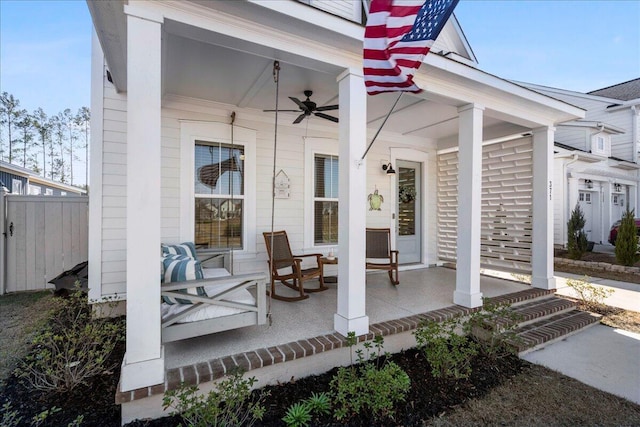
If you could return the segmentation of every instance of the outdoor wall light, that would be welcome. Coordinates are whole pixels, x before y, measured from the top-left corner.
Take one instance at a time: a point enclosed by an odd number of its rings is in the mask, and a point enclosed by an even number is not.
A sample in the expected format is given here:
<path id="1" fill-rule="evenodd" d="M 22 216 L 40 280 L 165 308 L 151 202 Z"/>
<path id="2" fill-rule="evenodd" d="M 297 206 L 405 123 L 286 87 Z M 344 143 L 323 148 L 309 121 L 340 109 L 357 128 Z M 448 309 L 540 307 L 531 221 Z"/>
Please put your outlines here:
<path id="1" fill-rule="evenodd" d="M 387 174 L 395 174 L 396 172 L 393 168 L 390 162 L 389 163 L 382 165 L 382 169 L 384 172 L 385 170 Z"/>

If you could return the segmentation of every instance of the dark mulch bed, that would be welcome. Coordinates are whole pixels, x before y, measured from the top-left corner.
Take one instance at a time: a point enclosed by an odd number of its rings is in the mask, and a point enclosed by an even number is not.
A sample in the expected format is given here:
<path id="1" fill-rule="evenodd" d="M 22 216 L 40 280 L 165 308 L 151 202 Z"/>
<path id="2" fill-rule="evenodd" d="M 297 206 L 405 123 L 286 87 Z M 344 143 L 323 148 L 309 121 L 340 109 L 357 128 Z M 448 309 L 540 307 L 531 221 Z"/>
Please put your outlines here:
<path id="1" fill-rule="evenodd" d="M 54 407 L 61 410 L 48 416 L 41 426 L 65 426 L 73 421 L 80 415 L 84 416 L 82 426 L 120 426 L 120 407 L 114 403 L 115 392 L 119 378 L 119 367 L 123 358 L 125 347 L 124 343 L 119 343 L 111 356 L 108 364 L 114 363 L 118 367 L 117 371 L 110 374 L 92 378 L 87 385 L 80 386 L 68 393 L 57 395 L 50 393 L 43 393 L 28 387 L 22 379 L 18 378 L 13 374 L 7 379 L 0 391 L 0 403 L 11 402 L 11 410 L 18 410 L 18 416 L 23 418 L 21 425 L 29 426 L 32 417 Z"/>
<path id="2" fill-rule="evenodd" d="M 422 426 L 422 421 L 450 411 L 470 399 L 484 395 L 494 387 L 519 373 L 528 364 L 515 357 L 508 357 L 497 363 L 479 356 L 474 360 L 472 377 L 467 380 L 447 381 L 433 378 L 430 374 L 430 367 L 423 356 L 415 348 L 401 353 L 391 355 L 390 358 L 404 369 L 411 379 L 411 388 L 406 401 L 398 407 L 395 421 L 387 420 L 377 423 L 364 414 L 360 414 L 349 421 L 350 426 L 400 425 L 405 426 Z M 23 419 L 23 425 L 29 425 L 28 421 L 35 415 L 54 406 L 62 409 L 46 418 L 42 426 L 57 426 L 66 425 L 76 419 L 79 414 L 85 416 L 82 425 L 103 427 L 120 425 L 120 407 L 114 404 L 114 399 L 119 373 L 96 378 L 89 385 L 77 389 L 70 394 L 58 396 L 39 393 L 28 388 L 15 375 L 9 378 L 0 392 L 0 402 L 11 402 L 13 410 L 17 410 Z M 290 405 L 310 396 L 312 392 L 328 391 L 330 380 L 338 369 L 334 369 L 324 374 L 300 379 L 285 384 L 267 387 L 256 392 L 269 391 L 269 396 L 264 400 L 267 412 L 263 420 L 255 425 L 266 426 L 283 426 L 282 418 Z M 130 427 L 150 426 L 177 426 L 182 420 L 177 417 L 167 417 L 162 419 L 129 423 Z M 337 425 L 330 416 L 316 421 L 313 425 Z M 111 356 L 120 361 L 124 350 L 122 346 Z"/>

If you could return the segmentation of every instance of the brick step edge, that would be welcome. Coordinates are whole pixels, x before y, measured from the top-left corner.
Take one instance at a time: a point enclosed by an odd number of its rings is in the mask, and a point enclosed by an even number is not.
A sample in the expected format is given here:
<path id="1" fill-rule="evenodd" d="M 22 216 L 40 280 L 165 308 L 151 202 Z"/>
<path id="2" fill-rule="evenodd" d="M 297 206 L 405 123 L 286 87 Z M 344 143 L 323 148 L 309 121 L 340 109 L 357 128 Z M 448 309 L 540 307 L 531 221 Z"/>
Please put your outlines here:
<path id="1" fill-rule="evenodd" d="M 555 296 L 551 296 L 550 298 L 538 299 L 532 301 L 513 308 L 513 311 L 519 316 L 518 323 L 518 328 L 522 328 L 530 324 L 570 311 L 575 310 L 577 306 L 577 302 Z"/>
<path id="2" fill-rule="evenodd" d="M 579 331 L 585 328 L 599 323 L 601 319 L 600 315 L 575 309 L 525 326 L 516 331 L 517 335 L 521 340 L 517 345 L 517 350 L 520 355 L 542 348 L 542 347 Z"/>

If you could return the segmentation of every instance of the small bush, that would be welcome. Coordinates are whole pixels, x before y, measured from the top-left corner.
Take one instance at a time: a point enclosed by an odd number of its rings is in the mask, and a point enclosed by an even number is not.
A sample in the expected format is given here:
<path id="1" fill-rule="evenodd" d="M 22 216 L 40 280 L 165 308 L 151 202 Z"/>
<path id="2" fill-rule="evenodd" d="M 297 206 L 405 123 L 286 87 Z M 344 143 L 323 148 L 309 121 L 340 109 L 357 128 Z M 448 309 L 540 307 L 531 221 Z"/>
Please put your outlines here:
<path id="1" fill-rule="evenodd" d="M 581 308 L 589 311 L 593 311 L 597 312 L 601 310 L 604 305 L 604 300 L 615 292 L 613 289 L 607 289 L 595 286 L 589 282 L 589 278 L 586 276 L 582 279 L 568 279 L 566 284 L 576 292 L 580 301 Z"/>
<path id="2" fill-rule="evenodd" d="M 332 379 L 330 383 L 331 395 L 334 408 L 334 417 L 338 420 L 345 420 L 356 414 L 364 412 L 370 413 L 375 420 L 381 420 L 385 418 L 393 418 L 395 404 L 405 399 L 410 387 L 410 378 L 395 362 L 386 362 L 380 355 L 383 345 L 383 339 L 380 335 L 375 337 L 373 347 L 370 342 L 362 344 L 366 350 L 366 355 L 360 350 L 356 351 L 358 364 L 339 368 L 338 372 Z M 355 333 L 349 333 L 347 344 L 351 349 L 356 342 Z M 376 348 L 376 352 L 371 352 L 372 347 Z"/>
<path id="3" fill-rule="evenodd" d="M 615 242 L 615 252 L 616 260 L 621 264 L 627 266 L 633 266 L 640 258 L 638 254 L 638 236 L 634 217 L 635 215 L 633 210 L 627 210 L 623 215 Z"/>
<path id="4" fill-rule="evenodd" d="M 297 402 L 289 407 L 283 420 L 288 427 L 303 427 L 309 425 L 314 415 L 326 415 L 330 414 L 331 405 L 329 395 L 326 393 L 314 393 L 308 398 L 301 402 Z"/>
<path id="5" fill-rule="evenodd" d="M 262 418 L 265 412 L 262 402 L 265 395 L 260 395 L 254 400 L 250 400 L 251 388 L 257 380 L 253 377 L 246 379 L 242 378 L 243 372 L 239 369 L 215 385 L 214 389 L 206 395 L 199 394 L 196 386 L 183 386 L 178 389 L 166 392 L 163 399 L 163 406 L 165 410 L 171 408 L 178 412 L 189 426 L 198 427 L 237 426 L 241 425 L 250 426 Z"/>
<path id="6" fill-rule="evenodd" d="M 124 340 L 124 319 L 95 318 L 85 293 L 77 289 L 67 298 L 57 298 L 52 300 L 54 307 L 48 320 L 40 331 L 36 333 L 32 341 L 33 350 L 16 370 L 17 375 L 35 389 L 49 392 L 60 393 L 69 392 L 81 384 L 87 385 L 90 378 L 104 374 L 111 374 L 117 363 L 107 364 L 108 359 L 118 343 Z"/>
<path id="7" fill-rule="evenodd" d="M 568 239 L 567 246 L 569 259 L 580 260 L 587 250 L 588 241 L 584 229 L 586 222 L 582 211 L 579 204 L 578 203 L 572 212 L 567 225 L 568 227 Z"/>
<path id="8" fill-rule="evenodd" d="M 471 372 L 471 361 L 478 351 L 476 343 L 472 342 L 465 336 L 458 334 L 457 331 L 462 331 L 463 325 L 459 317 L 441 322 L 431 321 L 423 322 L 414 333 L 418 347 L 422 351 L 432 368 L 432 375 L 437 378 L 450 378 L 459 379 L 468 378 Z"/>
<path id="9" fill-rule="evenodd" d="M 495 360 L 517 353 L 517 345 L 521 340 L 515 332 L 521 317 L 511 309 L 510 304 L 495 304 L 485 300 L 482 309 L 473 313 L 463 325 L 463 329 L 466 334 L 471 336 L 475 339 L 479 352 L 491 359 Z"/>
<path id="10" fill-rule="evenodd" d="M 283 420 L 288 427 L 304 427 L 308 426 L 312 418 L 311 414 L 311 410 L 308 405 L 302 402 L 297 402 L 289 407 Z"/>

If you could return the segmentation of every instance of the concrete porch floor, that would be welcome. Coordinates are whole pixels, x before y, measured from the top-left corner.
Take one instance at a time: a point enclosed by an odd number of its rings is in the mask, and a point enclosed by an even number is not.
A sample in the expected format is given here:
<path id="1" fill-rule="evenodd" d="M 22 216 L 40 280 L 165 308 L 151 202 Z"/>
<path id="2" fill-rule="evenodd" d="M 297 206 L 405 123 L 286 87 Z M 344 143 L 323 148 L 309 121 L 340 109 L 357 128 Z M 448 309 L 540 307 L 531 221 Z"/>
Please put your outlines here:
<path id="1" fill-rule="evenodd" d="M 336 311 L 337 284 L 329 284 L 330 289 L 317 293 L 311 293 L 308 299 L 296 302 L 271 301 L 272 324 L 248 327 L 165 344 L 165 369 L 172 369 L 234 354 L 253 349 L 265 348 L 333 332 L 333 318 Z M 455 287 L 455 270 L 442 267 L 434 267 L 400 271 L 400 285 L 394 287 L 385 272 L 375 272 L 367 274 L 366 311 L 371 324 L 397 319 L 452 306 Z M 486 276 L 481 276 L 481 291 L 484 297 L 494 297 L 531 288 L 528 285 Z M 286 288 L 280 285 L 278 291 L 284 293 Z"/>

